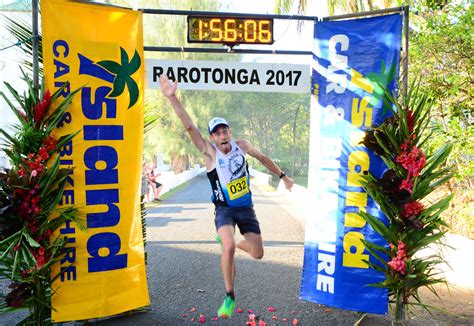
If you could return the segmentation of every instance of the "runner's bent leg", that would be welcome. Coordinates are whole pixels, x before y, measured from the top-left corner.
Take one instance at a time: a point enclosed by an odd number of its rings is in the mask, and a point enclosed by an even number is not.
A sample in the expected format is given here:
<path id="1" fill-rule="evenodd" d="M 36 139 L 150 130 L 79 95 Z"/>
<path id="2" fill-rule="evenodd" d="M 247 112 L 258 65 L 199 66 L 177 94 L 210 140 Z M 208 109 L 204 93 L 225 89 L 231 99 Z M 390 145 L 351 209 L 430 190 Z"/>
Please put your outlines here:
<path id="1" fill-rule="evenodd" d="M 222 270 L 226 291 L 229 292 L 233 291 L 234 285 L 234 272 L 235 268 L 234 261 L 235 247 L 234 234 L 235 230 L 232 225 L 223 225 L 217 231 L 220 237 L 222 244 L 221 268 Z"/>
<path id="2" fill-rule="evenodd" d="M 259 259 L 263 258 L 264 252 L 262 238 L 260 234 L 258 234 L 251 232 L 249 232 L 244 234 L 244 239 L 239 241 L 236 243 L 236 247 L 250 254 L 250 256 L 254 258 L 255 259 Z"/>

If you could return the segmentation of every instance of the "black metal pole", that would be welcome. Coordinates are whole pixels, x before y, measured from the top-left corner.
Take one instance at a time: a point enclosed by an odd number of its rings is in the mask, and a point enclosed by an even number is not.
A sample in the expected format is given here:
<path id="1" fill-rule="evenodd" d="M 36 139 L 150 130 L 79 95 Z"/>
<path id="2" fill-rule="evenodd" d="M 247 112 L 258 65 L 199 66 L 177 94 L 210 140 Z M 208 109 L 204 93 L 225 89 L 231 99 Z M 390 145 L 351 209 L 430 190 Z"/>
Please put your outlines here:
<path id="1" fill-rule="evenodd" d="M 38 42 L 39 44 L 38 37 L 38 0 L 32 0 L 32 38 L 33 36 L 32 43 L 32 47 L 33 81 L 34 88 L 37 89 L 39 88 L 39 75 Z"/>
<path id="2" fill-rule="evenodd" d="M 292 55 L 310 55 L 313 53 L 310 51 L 281 50 L 271 50 L 249 49 L 243 49 L 209 48 L 187 47 L 166 47 L 148 46 L 144 46 L 144 51 L 161 52 L 172 52 L 195 53 L 217 53 L 240 54 L 269 54 Z"/>
<path id="3" fill-rule="evenodd" d="M 239 17 L 268 18 L 286 20 L 306 20 L 310 21 L 327 20 L 334 20 L 354 18 L 361 17 L 400 12 L 404 10 L 404 7 L 394 7 L 385 9 L 340 15 L 324 17 L 313 16 L 293 15 L 260 14 L 243 13 L 221 12 L 201 11 L 179 10 L 153 9 L 145 9 L 147 8 L 140 9 L 143 13 L 148 14 L 178 15 L 208 16 L 212 16 L 219 15 L 219 17 Z"/>
<path id="4" fill-rule="evenodd" d="M 377 10 L 361 12 L 357 13 L 352 13 L 340 15 L 324 17 L 323 20 L 328 21 L 344 19 L 358 18 L 361 17 L 373 16 L 377 15 L 395 13 L 400 12 L 404 10 L 404 7 L 395 7 L 393 8 L 381 9 Z"/>
<path id="5" fill-rule="evenodd" d="M 403 88 L 402 91 L 403 98 L 407 98 L 408 86 L 408 75 L 409 41 L 409 6 L 404 6 L 403 9 L 403 25 L 404 43 L 403 48 L 404 46 L 404 56 L 402 64 L 403 64 L 402 83 Z"/>

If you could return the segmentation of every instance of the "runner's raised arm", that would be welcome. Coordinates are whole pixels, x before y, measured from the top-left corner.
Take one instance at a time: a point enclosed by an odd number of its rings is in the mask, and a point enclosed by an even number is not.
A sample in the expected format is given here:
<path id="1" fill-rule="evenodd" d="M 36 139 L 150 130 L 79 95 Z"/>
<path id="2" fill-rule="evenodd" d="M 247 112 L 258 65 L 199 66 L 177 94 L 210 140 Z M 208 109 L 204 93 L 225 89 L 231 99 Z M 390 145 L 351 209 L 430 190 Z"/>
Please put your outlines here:
<path id="1" fill-rule="evenodd" d="M 163 73 L 160 77 L 160 83 L 162 92 L 169 100 L 175 112 L 181 121 L 183 125 L 189 134 L 193 143 L 198 150 L 203 154 L 205 164 L 207 169 L 209 170 L 213 168 L 215 156 L 215 150 L 209 141 L 205 140 L 194 123 L 193 122 L 179 100 L 176 96 L 177 82 L 171 83 Z"/>

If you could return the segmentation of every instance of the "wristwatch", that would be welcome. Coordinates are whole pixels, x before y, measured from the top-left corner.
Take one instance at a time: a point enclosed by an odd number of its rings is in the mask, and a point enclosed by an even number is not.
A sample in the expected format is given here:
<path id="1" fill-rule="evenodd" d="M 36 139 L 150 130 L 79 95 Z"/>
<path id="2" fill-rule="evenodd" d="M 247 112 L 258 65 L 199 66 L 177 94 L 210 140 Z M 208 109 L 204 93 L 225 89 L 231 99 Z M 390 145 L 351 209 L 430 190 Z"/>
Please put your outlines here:
<path id="1" fill-rule="evenodd" d="M 286 176 L 285 172 L 282 171 L 279 177 L 281 179 Z"/>

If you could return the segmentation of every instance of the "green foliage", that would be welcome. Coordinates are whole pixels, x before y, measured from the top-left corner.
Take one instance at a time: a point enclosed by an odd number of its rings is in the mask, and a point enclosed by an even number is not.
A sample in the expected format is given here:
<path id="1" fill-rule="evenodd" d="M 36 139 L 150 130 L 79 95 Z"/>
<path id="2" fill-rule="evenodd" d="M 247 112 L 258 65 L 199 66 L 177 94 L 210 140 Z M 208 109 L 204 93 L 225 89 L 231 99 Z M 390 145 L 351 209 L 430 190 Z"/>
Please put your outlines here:
<path id="1" fill-rule="evenodd" d="M 63 257 L 67 238 L 58 235 L 57 231 L 66 222 L 74 222 L 83 227 L 76 215 L 77 209 L 71 206 L 63 208 L 57 207 L 72 169 L 60 167 L 59 153 L 64 144 L 72 140 L 76 133 L 63 136 L 57 139 L 52 133 L 68 108 L 78 90 L 73 91 L 65 98 L 60 98 L 63 88 L 56 90 L 52 95 L 42 87 L 35 90 L 29 77 L 23 72 L 23 78 L 29 89 L 22 95 L 18 94 L 10 85 L 6 84 L 11 94 L 21 108 L 14 106 L 2 92 L 0 95 L 17 116 L 19 123 L 13 127 L 13 135 L 0 128 L 3 149 L 12 163 L 12 168 L 6 173 L 0 173 L 0 277 L 11 280 L 10 291 L 0 304 L 0 312 L 6 312 L 21 308 L 29 308 L 31 315 L 23 322 L 34 324 L 43 324 L 49 320 L 51 311 L 51 284 L 60 275 L 51 275 L 51 267 Z"/>
<path id="2" fill-rule="evenodd" d="M 389 243 L 390 249 L 369 242 L 363 241 L 369 251 L 378 262 L 367 262 L 372 268 L 385 273 L 386 280 L 373 286 L 388 288 L 389 299 L 395 304 L 394 315 L 395 322 L 403 318 L 404 305 L 416 304 L 428 309 L 422 302 L 418 292 L 419 288 L 425 286 L 433 290 L 432 285 L 445 282 L 436 269 L 436 265 L 443 261 L 438 255 L 420 258 L 416 258 L 416 253 L 426 247 L 439 242 L 447 231 L 446 225 L 440 214 L 447 209 L 453 196 L 449 195 L 434 202 L 427 199 L 430 194 L 449 180 L 453 175 L 447 167 L 446 163 L 453 147 L 450 143 L 435 150 L 426 140 L 431 134 L 429 126 L 431 109 L 435 103 L 427 91 L 415 84 L 410 87 L 407 97 L 400 103 L 386 91 L 385 98 L 388 107 L 393 108 L 393 117 L 388 118 L 378 127 L 374 127 L 367 131 L 363 143 L 382 158 L 389 168 L 380 179 L 368 174 L 364 175 L 363 187 L 374 200 L 388 219 L 388 226 L 376 217 L 364 212 L 358 213 L 378 233 Z M 384 256 L 388 256 L 389 262 L 385 260 Z"/>
<path id="3" fill-rule="evenodd" d="M 447 161 L 453 165 L 454 178 L 446 185 L 447 190 L 439 191 L 439 196 L 443 196 L 443 192 L 450 191 L 456 194 L 450 210 L 445 213 L 446 219 L 454 232 L 474 238 L 474 219 L 472 212 L 473 192 L 465 189 L 473 189 L 474 162 L 473 158 L 474 148 L 474 130 L 472 126 L 474 122 L 474 84 L 472 76 L 474 69 L 474 6 L 466 1 L 463 5 L 455 5 L 449 4 L 441 8 L 434 6 L 430 8 L 424 7 L 418 8 L 418 16 L 414 16 L 418 32 L 412 33 L 410 41 L 410 68 L 414 75 L 418 75 L 422 77 L 420 85 L 437 100 L 431 107 L 430 127 L 433 132 L 427 141 L 428 150 L 439 147 L 444 144 L 452 144 L 452 151 Z"/>
<path id="4" fill-rule="evenodd" d="M 228 113 L 223 113 L 227 118 L 236 137 L 246 139 L 257 148 L 274 159 L 280 167 L 290 175 L 306 175 L 308 167 L 309 143 L 309 95 L 305 95 L 266 93 L 245 93 L 245 97 L 241 93 L 230 94 L 229 102 L 226 108 Z M 265 170 L 256 160 L 250 160 L 253 166 L 261 170 Z"/>

